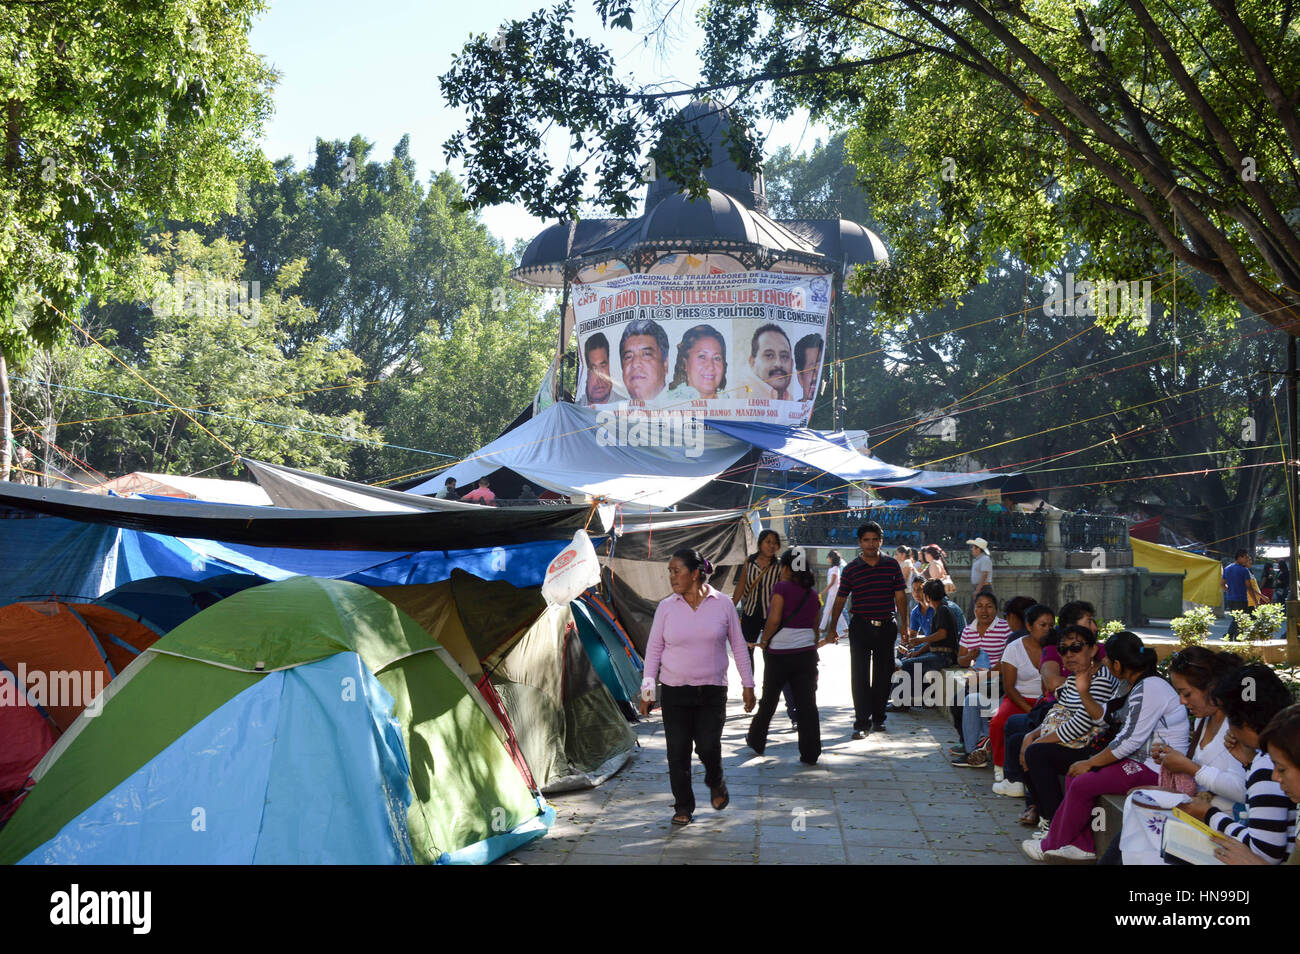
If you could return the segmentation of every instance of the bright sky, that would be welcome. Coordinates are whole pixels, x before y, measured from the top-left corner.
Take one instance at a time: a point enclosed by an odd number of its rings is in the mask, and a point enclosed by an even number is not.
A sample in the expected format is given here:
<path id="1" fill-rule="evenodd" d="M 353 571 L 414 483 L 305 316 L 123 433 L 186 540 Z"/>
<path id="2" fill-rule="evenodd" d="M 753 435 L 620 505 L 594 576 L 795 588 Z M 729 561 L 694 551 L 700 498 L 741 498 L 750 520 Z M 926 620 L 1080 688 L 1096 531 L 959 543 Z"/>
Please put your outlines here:
<path id="1" fill-rule="evenodd" d="M 552 5 L 552 0 L 488 0 L 480 4 L 431 0 L 272 0 L 271 7 L 251 32 L 252 44 L 282 75 L 275 93 L 275 110 L 262 145 L 272 160 L 291 154 L 300 169 L 312 161 L 316 137 L 346 140 L 358 133 L 375 144 L 372 156 L 384 159 L 404 133 L 411 135 L 411 152 L 422 179 L 446 166 L 441 145 L 464 121 L 463 113 L 444 105 L 437 80 L 472 33 L 495 34 L 501 23 Z M 575 0 L 575 30 L 608 45 L 638 81 L 689 85 L 699 77 L 696 55 L 702 35 L 694 19 L 701 0 L 682 0 L 668 21 L 678 39 L 663 57 L 635 34 L 622 30 L 603 31 L 589 0 Z M 510 247 L 517 238 L 531 238 L 546 225 L 517 206 L 500 206 L 483 211 L 483 221 Z M 805 150 L 827 131 L 811 126 L 802 118 L 765 130 L 769 153 L 786 144 Z"/>

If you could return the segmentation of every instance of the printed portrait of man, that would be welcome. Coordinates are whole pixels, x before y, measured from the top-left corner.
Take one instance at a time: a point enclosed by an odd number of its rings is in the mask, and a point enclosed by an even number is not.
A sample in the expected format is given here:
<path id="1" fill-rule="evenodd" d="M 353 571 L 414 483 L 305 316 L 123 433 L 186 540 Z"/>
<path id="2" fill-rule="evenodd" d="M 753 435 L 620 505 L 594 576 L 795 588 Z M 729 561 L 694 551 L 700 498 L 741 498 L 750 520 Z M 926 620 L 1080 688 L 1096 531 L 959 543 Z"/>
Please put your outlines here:
<path id="1" fill-rule="evenodd" d="M 620 356 L 622 381 L 630 400 L 649 402 L 657 398 L 665 388 L 668 374 L 668 340 L 666 332 L 658 323 L 650 319 L 640 319 L 629 323 L 625 328 L 620 339 Z"/>
<path id="2" fill-rule="evenodd" d="M 801 338 L 796 344 L 794 350 L 796 372 L 801 388 L 801 400 L 810 401 L 815 397 L 815 389 L 824 349 L 824 343 L 820 334 L 812 333 Z"/>
<path id="3" fill-rule="evenodd" d="M 601 331 L 589 336 L 584 346 L 584 361 L 586 368 L 585 403 L 590 406 L 609 403 L 613 389 L 613 383 L 610 375 L 609 346 L 608 339 Z"/>
<path id="4" fill-rule="evenodd" d="M 793 356 L 789 338 L 779 326 L 773 323 L 761 325 L 754 333 L 751 344 L 750 366 L 756 378 L 772 390 L 771 398 L 779 400 L 792 400 L 791 383 L 793 376 Z"/>

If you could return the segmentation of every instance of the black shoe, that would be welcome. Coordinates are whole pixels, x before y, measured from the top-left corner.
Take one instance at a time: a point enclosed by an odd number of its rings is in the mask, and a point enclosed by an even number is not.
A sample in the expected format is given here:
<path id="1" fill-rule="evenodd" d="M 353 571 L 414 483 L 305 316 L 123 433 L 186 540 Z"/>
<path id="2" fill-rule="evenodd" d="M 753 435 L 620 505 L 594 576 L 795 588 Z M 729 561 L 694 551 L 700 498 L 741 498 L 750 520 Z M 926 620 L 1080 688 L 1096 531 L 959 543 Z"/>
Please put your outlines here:
<path id="1" fill-rule="evenodd" d="M 875 725 L 874 731 L 879 732 L 883 732 L 887 731 L 886 726 L 884 722 L 880 722 Z"/>
<path id="2" fill-rule="evenodd" d="M 870 730 L 869 726 L 867 729 L 855 729 L 851 737 L 852 740 L 860 740 L 865 738 Z"/>
<path id="3" fill-rule="evenodd" d="M 886 712 L 906 712 L 910 711 L 910 705 L 896 705 L 891 702 L 886 704 Z"/>
<path id="4" fill-rule="evenodd" d="M 800 760 L 803 764 L 809 765 L 811 766 L 816 764 L 817 760 L 815 759 L 806 759 L 801 757 Z"/>
<path id="5" fill-rule="evenodd" d="M 798 732 L 798 725 L 797 721 L 792 720 L 790 724 L 790 731 L 794 732 Z"/>

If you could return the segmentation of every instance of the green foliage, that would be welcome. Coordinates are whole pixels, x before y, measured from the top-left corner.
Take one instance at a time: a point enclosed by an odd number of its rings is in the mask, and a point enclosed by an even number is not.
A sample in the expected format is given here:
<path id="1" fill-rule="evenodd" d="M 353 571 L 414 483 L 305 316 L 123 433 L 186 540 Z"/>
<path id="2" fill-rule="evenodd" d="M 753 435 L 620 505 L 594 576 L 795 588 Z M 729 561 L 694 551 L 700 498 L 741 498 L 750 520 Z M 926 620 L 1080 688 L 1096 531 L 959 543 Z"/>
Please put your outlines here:
<path id="1" fill-rule="evenodd" d="M 1267 603 L 1256 607 L 1251 611 L 1230 610 L 1229 614 L 1234 618 L 1238 627 L 1238 640 L 1250 644 L 1276 637 L 1284 625 L 1286 613 L 1285 604 Z M 1254 658 L 1258 657 L 1259 648 L 1252 646 L 1246 651 Z"/>
<path id="2" fill-rule="evenodd" d="M 64 328 L 55 308 L 72 315 L 87 295 L 103 288 L 115 271 L 133 255 L 148 225 L 169 216 L 202 219 L 233 205 L 239 177 L 261 174 L 265 166 L 255 142 L 270 105 L 271 69 L 250 49 L 247 36 L 253 16 L 264 8 L 263 0 L 186 0 L 144 4 L 114 0 L 94 5 L 93 12 L 70 0 L 0 4 L 0 60 L 7 65 L 0 83 L 5 133 L 0 174 L 0 351 L 19 359 L 34 345 L 51 343 Z"/>
<path id="3" fill-rule="evenodd" d="M 878 188 L 870 197 L 891 251 L 891 265 L 860 272 L 854 288 L 874 290 L 881 314 L 895 321 L 963 294 L 1010 253 L 1036 275 L 1067 270 L 1072 246 L 1087 250 L 1081 278 L 1132 281 L 1185 270 L 1178 286 L 1157 292 L 1168 307 L 1198 305 L 1208 321 L 1228 321 L 1243 305 L 1281 328 L 1300 324 L 1300 190 L 1291 164 L 1300 143 L 1292 86 L 1300 66 L 1300 38 L 1292 5 L 1255 0 L 1176 1 L 1156 7 L 1108 1 L 1082 8 L 1066 0 L 1039 0 L 989 7 L 971 0 L 869 0 L 849 5 L 711 0 L 699 14 L 705 32 L 703 92 L 734 95 L 733 113 L 752 124 L 758 110 L 780 120 L 800 106 L 851 129 L 852 160 Z M 440 82 L 448 102 L 468 109 L 469 124 L 444 149 L 466 165 L 469 204 L 479 206 L 516 198 L 537 215 L 574 214 L 587 187 L 598 203 L 625 214 L 639 189 L 637 157 L 666 133 L 670 147 L 652 153 L 662 170 L 693 194 L 701 190 L 699 152 L 673 132 L 670 95 L 654 84 L 636 85 L 617 76 L 611 51 L 573 33 L 571 2 L 471 40 Z M 568 136 L 574 157 L 559 171 L 546 160 L 546 133 Z M 606 23 L 633 29 L 628 0 L 594 0 Z M 759 142 L 751 135 L 730 145 L 742 167 L 756 167 Z M 1185 279 L 1194 272 L 1211 280 L 1199 286 Z"/>
<path id="4" fill-rule="evenodd" d="M 276 282 L 258 291 L 239 282 L 243 263 L 240 247 L 221 238 L 206 242 L 193 232 L 161 235 L 132 271 L 134 281 L 116 286 L 87 312 L 88 329 L 131 366 L 129 370 L 91 342 L 67 346 L 58 353 L 74 367 L 59 383 L 84 390 L 71 392 L 60 412 L 69 419 L 108 418 L 63 427 L 62 441 L 109 474 L 137 470 L 186 473 L 205 469 L 231 455 L 222 442 L 245 456 L 333 474 L 345 472 L 352 441 L 376 441 L 379 436 L 355 410 L 332 415 L 307 409 L 302 392 L 347 383 L 361 368 L 357 358 L 320 337 L 286 353 L 291 333 L 315 318 L 296 293 L 302 267 L 285 268 Z M 122 402 L 86 392 L 138 397 L 140 403 Z M 188 410 L 190 417 L 169 408 L 167 399 Z M 218 475 L 243 475 L 234 464 Z"/>
<path id="5" fill-rule="evenodd" d="M 1187 647 L 1204 644 L 1209 637 L 1214 620 L 1214 610 L 1208 606 L 1197 604 L 1182 615 L 1171 620 L 1170 626 L 1174 634 L 1179 640 L 1180 647 Z"/>
<path id="6" fill-rule="evenodd" d="M 1280 468 L 1256 466 L 1279 458 L 1275 403 L 1282 402 L 1281 380 L 1260 377 L 1257 369 L 1274 361 L 1280 342 L 1259 319 L 1246 319 L 1225 330 L 1203 312 L 1180 312 L 1176 343 L 1172 324 L 1164 320 L 1147 329 L 1086 330 L 1079 320 L 1044 309 L 1044 282 L 1017 259 L 1005 255 L 970 292 L 931 310 L 916 308 L 906 321 L 878 321 L 877 301 L 870 295 L 846 295 L 842 302 L 845 409 L 842 426 L 867 429 L 878 456 L 941 470 L 992 467 L 1022 470 L 1061 507 L 1092 505 L 1105 495 L 1127 510 L 1157 500 L 1193 525 L 1183 531 L 1221 542 L 1247 530 L 1261 498 L 1285 509 Z M 766 180 L 774 214 L 780 217 L 846 217 L 879 229 L 867 201 L 885 188 L 848 163 L 844 133 L 800 156 L 781 149 L 767 165 Z M 815 404 L 813 426 L 831 426 L 830 400 Z M 1082 262 L 1086 253 L 1075 248 L 1069 258 Z M 945 416 L 953 419 L 950 432 L 938 425 Z M 1174 471 L 1182 476 L 1150 479 Z"/>
<path id="7" fill-rule="evenodd" d="M 1126 623 L 1122 620 L 1097 620 L 1098 627 L 1097 636 L 1099 642 L 1103 642 L 1111 636 L 1127 629 Z"/>

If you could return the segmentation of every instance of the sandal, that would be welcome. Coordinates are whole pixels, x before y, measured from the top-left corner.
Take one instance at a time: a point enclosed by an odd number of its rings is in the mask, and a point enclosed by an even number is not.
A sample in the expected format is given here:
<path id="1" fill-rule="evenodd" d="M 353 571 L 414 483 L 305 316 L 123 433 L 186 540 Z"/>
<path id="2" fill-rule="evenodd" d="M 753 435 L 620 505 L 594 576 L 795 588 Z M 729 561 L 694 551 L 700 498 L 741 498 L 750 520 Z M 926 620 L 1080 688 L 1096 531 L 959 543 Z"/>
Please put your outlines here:
<path id="1" fill-rule="evenodd" d="M 724 783 L 714 788 L 710 788 L 711 796 L 711 803 L 713 808 L 718 811 L 725 809 L 729 804 L 729 793 Z"/>
<path id="2" fill-rule="evenodd" d="M 676 827 L 683 827 L 691 823 L 692 819 L 692 815 L 685 813 L 678 813 L 673 816 L 671 820 L 671 824 Z"/>
<path id="3" fill-rule="evenodd" d="M 1031 806 L 1022 813 L 1018 820 L 1020 824 L 1029 827 L 1037 827 L 1040 819 L 1039 813 L 1036 807 Z"/>

